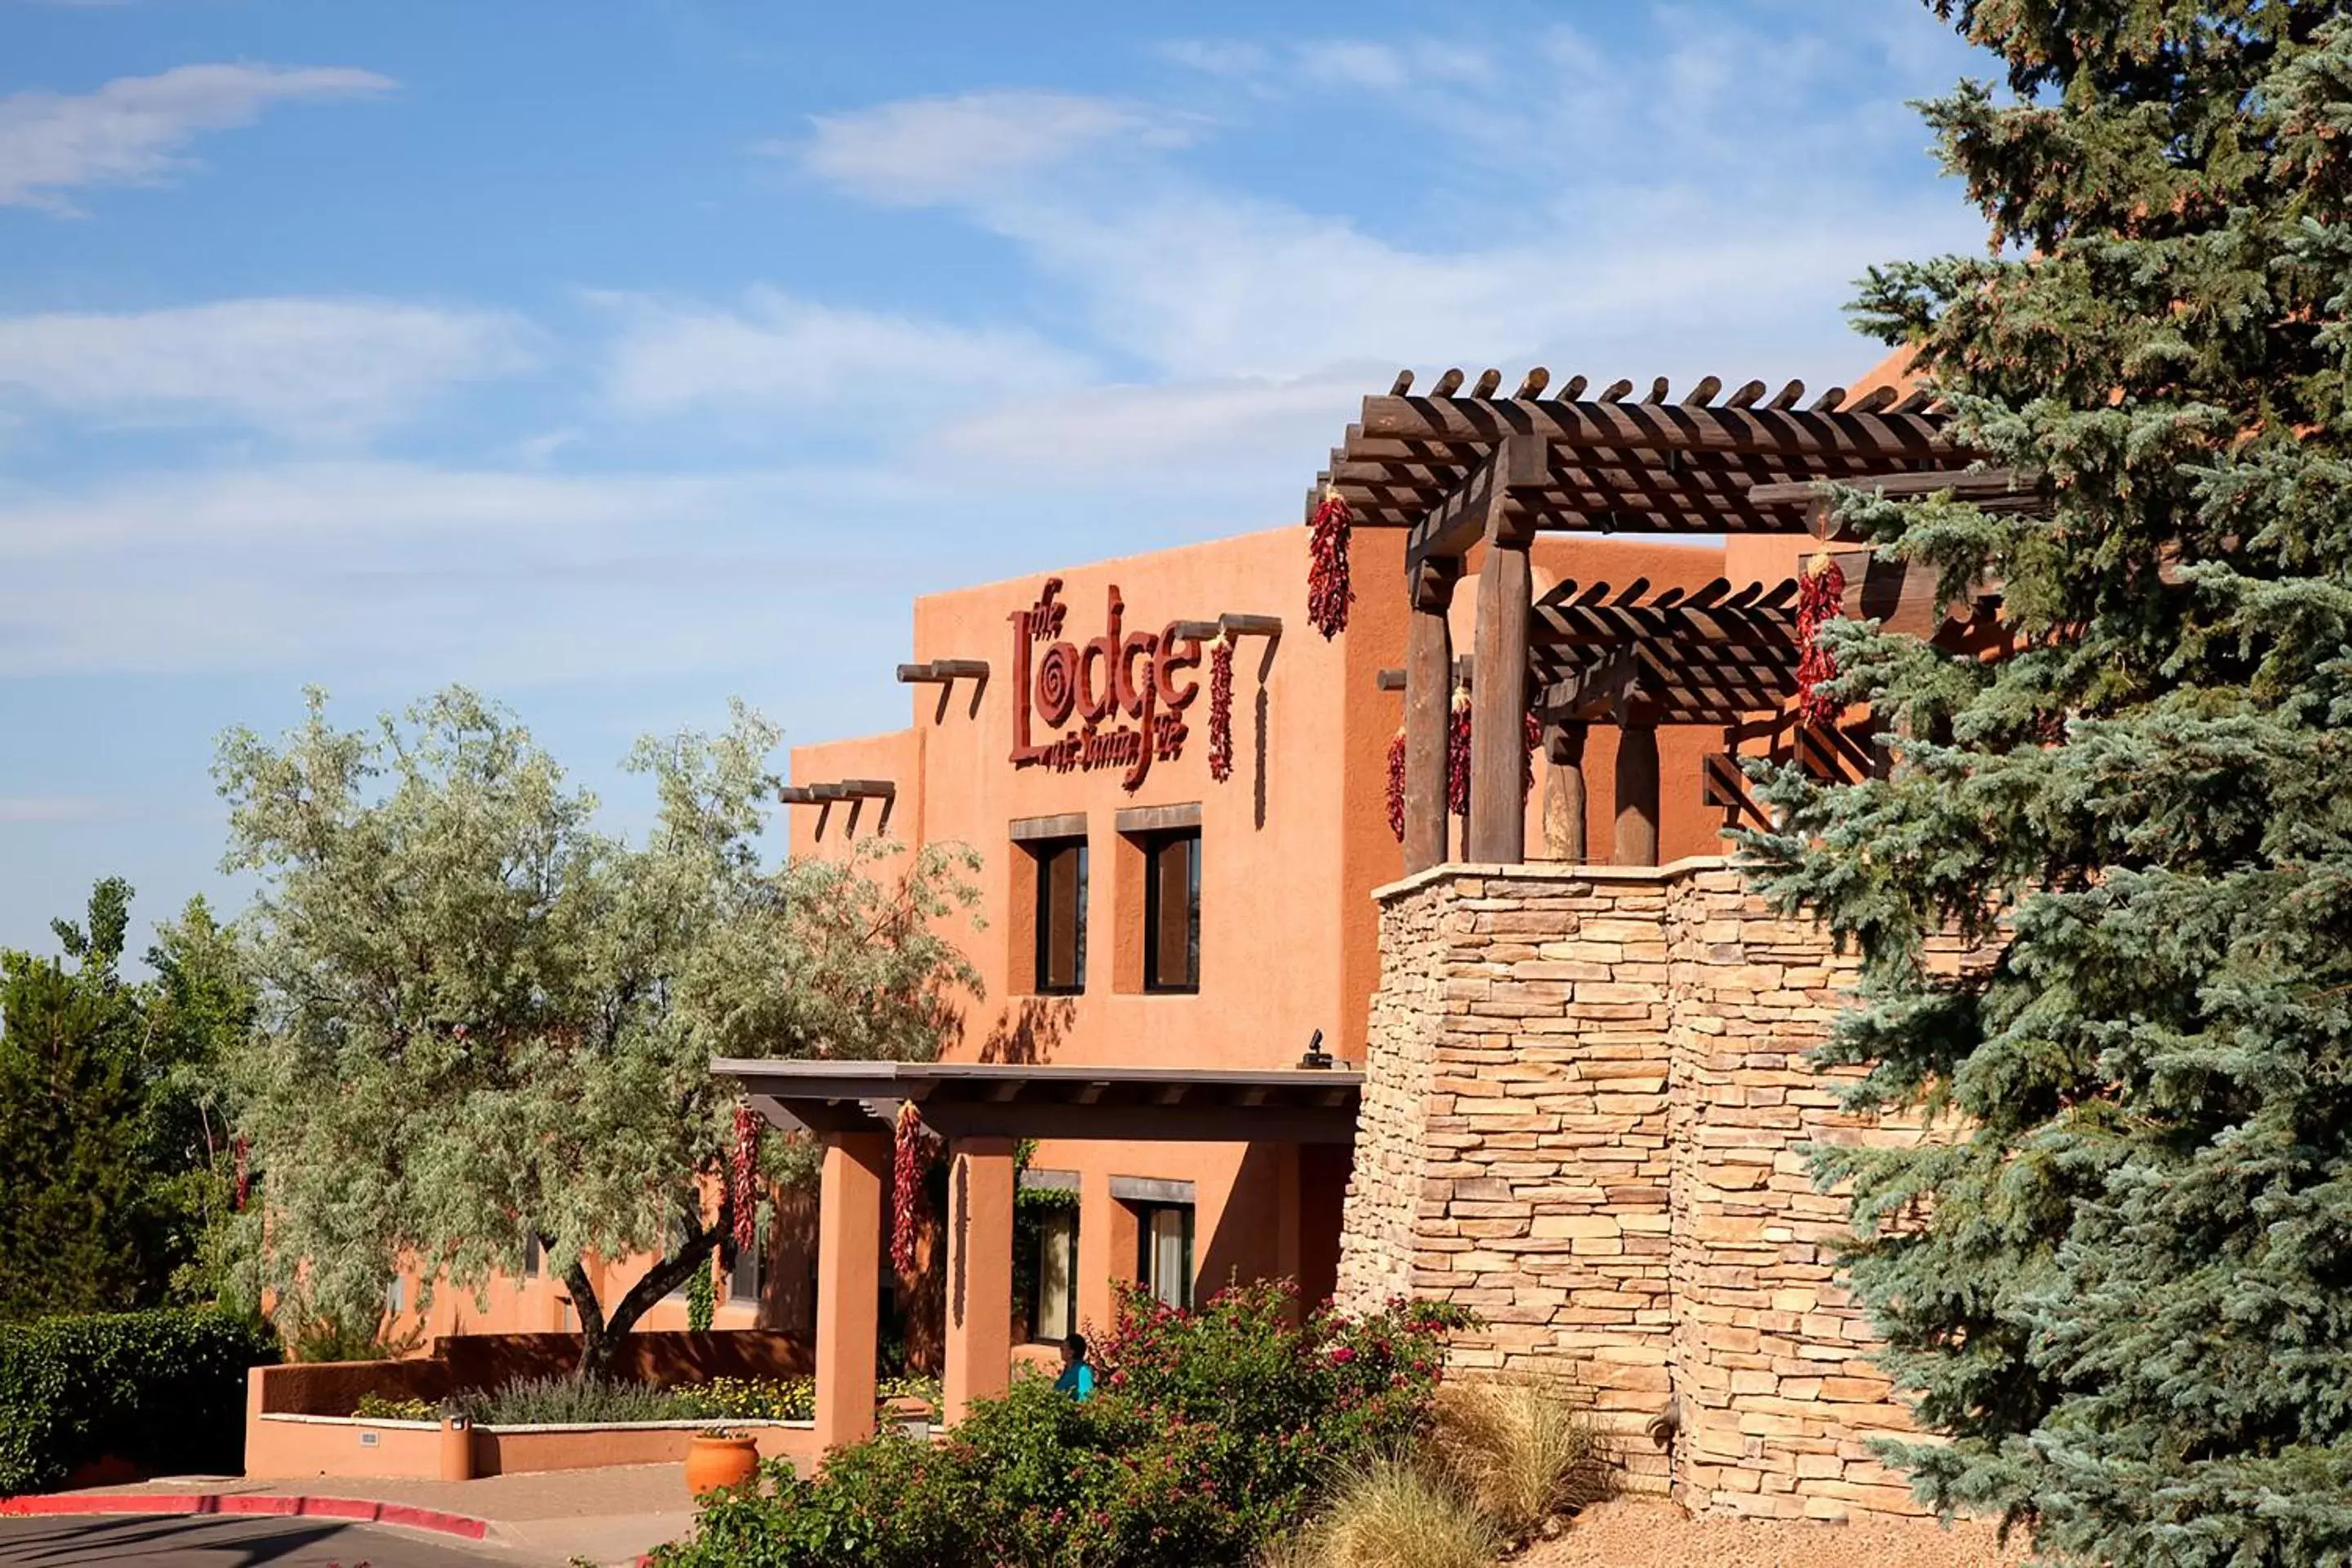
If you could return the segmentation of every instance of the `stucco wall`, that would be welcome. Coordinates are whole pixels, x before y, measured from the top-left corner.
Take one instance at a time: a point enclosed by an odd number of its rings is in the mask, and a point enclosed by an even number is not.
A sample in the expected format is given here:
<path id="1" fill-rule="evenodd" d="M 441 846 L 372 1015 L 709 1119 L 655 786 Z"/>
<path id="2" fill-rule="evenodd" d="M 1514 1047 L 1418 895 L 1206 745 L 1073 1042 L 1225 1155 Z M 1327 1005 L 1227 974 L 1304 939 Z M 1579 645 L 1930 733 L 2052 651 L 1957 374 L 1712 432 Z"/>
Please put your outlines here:
<path id="1" fill-rule="evenodd" d="M 1888 1382 L 1871 1363 L 1867 1324 L 1832 1279 L 1832 1243 L 1844 1232 L 1843 1198 L 1813 1190 L 1803 1145 L 1917 1137 L 1916 1128 L 1876 1124 L 1839 1110 L 1839 1081 L 1802 1059 L 1824 1037 L 1853 974 L 1816 926 L 1773 917 L 1720 859 L 1650 869 L 1445 867 L 1382 892 L 1383 983 L 1374 1000 L 1368 1079 L 1343 1237 L 1339 1295 L 1360 1308 L 1404 1293 L 1474 1306 L 1488 1325 L 1457 1345 L 1458 1363 L 1474 1371 L 1550 1367 L 1586 1379 L 1638 1486 L 1668 1487 L 1692 1509 L 1790 1518 L 1917 1512 L 1906 1486 L 1866 1457 L 1867 1439 L 1910 1425 Z M 1659 1453 L 1642 1428 L 1671 1406 L 1681 1423 L 1669 1455 Z"/>

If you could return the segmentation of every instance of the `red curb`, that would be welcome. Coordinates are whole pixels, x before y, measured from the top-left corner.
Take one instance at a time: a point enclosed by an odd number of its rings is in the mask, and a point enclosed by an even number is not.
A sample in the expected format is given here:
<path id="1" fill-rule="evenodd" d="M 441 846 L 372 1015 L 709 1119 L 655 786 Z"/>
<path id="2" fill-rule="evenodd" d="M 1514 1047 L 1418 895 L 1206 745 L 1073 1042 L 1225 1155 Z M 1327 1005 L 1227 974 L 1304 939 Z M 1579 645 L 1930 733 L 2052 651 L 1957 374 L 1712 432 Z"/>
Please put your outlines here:
<path id="1" fill-rule="evenodd" d="M 412 1505 L 367 1500 L 302 1495 L 134 1493 L 95 1495 L 58 1494 L 0 1499 L 0 1516 L 82 1516 L 131 1514 L 173 1516 L 207 1514 L 326 1517 L 399 1527 L 481 1541 L 490 1527 L 485 1520 Z"/>

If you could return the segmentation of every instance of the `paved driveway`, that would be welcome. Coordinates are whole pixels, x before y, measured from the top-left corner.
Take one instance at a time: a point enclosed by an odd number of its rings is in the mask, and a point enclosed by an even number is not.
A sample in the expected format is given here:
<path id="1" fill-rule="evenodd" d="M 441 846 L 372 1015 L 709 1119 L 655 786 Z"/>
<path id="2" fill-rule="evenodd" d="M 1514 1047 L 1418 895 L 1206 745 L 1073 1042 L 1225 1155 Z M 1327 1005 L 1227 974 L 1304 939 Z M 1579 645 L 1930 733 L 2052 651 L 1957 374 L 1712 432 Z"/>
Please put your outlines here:
<path id="1" fill-rule="evenodd" d="M 83 1565 L 123 1563 L 137 1568 L 478 1568 L 517 1560 L 396 1530 L 326 1520 L 206 1515 L 0 1518 L 0 1563 L 11 1568 L 79 1568 Z"/>

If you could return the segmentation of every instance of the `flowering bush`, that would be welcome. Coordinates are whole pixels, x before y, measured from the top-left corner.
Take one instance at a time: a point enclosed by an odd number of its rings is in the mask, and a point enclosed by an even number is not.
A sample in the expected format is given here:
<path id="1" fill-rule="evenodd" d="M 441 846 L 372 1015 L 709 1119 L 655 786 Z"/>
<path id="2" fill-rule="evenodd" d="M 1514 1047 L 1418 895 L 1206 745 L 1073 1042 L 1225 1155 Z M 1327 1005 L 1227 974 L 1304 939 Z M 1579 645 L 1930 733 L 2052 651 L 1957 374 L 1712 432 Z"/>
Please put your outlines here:
<path id="1" fill-rule="evenodd" d="M 977 1407 L 944 1443 L 931 1447 L 888 1435 L 833 1455 L 814 1480 L 771 1465 L 760 1488 L 708 1503 L 691 1541 L 664 1549 L 656 1561 L 679 1568 L 749 1565 L 1020 1568 L 1202 1568 L 1249 1563 L 1265 1541 L 1297 1527 L 1338 1475 L 1422 1434 L 1432 1419 L 1446 1331 L 1468 1321 L 1458 1309 L 1400 1302 L 1366 1319 L 1300 1311 L 1290 1286 L 1237 1286 L 1188 1314 L 1130 1293 L 1095 1348 L 1101 1374 L 1095 1397 L 1081 1404 L 1034 1378 Z"/>

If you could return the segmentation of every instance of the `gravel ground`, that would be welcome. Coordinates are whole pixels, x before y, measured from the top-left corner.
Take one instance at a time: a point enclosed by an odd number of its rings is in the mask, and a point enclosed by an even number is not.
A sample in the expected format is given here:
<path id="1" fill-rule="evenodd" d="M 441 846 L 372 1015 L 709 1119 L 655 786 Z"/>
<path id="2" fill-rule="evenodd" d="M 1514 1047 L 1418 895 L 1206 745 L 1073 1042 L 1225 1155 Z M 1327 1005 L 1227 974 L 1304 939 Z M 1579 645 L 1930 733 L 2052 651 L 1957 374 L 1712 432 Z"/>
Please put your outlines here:
<path id="1" fill-rule="evenodd" d="M 1675 1505 L 1657 1501 L 1622 1500 L 1598 1505 L 1579 1517 L 1559 1540 L 1535 1544 L 1516 1564 L 1516 1568 L 2004 1568 L 2024 1562 L 2029 1553 L 2020 1539 L 2000 1550 L 1991 1524 L 1960 1524 L 1948 1529 L 1935 1521 L 1877 1519 L 1838 1525 L 1689 1517 Z"/>

